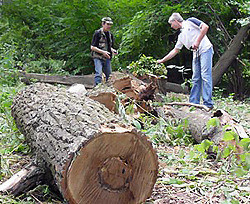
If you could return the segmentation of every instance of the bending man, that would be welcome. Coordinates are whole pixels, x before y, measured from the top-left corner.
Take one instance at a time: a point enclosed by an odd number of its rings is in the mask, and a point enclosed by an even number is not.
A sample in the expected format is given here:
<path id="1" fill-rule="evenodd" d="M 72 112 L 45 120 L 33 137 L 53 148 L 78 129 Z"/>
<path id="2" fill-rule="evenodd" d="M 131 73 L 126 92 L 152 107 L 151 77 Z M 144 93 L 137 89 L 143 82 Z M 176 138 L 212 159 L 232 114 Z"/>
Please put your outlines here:
<path id="1" fill-rule="evenodd" d="M 203 100 L 203 104 L 210 108 L 213 108 L 212 93 L 212 67 L 213 47 L 211 43 L 206 34 L 209 28 L 209 26 L 203 22 L 194 17 L 184 20 L 179 13 L 173 13 L 170 17 L 168 22 L 170 23 L 172 28 L 176 30 L 180 28 L 181 32 L 179 35 L 177 42 L 173 50 L 172 50 L 162 59 L 156 61 L 159 63 L 163 63 L 171 59 L 176 55 L 177 55 L 184 45 L 188 49 L 193 51 L 193 57 L 192 68 L 193 72 L 192 81 L 192 87 L 189 100 L 192 103 L 196 104 L 200 104 L 200 96 L 202 95 Z"/>

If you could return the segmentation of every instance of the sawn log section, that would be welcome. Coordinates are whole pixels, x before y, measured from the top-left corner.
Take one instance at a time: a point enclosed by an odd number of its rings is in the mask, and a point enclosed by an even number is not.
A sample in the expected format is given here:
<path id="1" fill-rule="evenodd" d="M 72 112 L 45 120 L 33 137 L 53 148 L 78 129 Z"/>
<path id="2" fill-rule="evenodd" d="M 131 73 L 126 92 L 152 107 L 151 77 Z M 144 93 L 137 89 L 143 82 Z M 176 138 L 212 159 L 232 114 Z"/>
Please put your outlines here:
<path id="1" fill-rule="evenodd" d="M 15 97 L 12 108 L 12 114 L 18 127 L 25 136 L 27 141 L 35 154 L 37 158 L 37 163 L 40 167 L 49 169 L 60 192 L 69 203 L 121 204 L 138 203 L 144 202 L 151 194 L 157 175 L 158 167 L 157 156 L 150 143 L 145 136 L 131 128 L 123 125 L 120 120 L 103 105 L 87 97 L 80 97 L 67 92 L 64 88 L 59 88 L 47 84 L 39 83 L 27 87 Z"/>

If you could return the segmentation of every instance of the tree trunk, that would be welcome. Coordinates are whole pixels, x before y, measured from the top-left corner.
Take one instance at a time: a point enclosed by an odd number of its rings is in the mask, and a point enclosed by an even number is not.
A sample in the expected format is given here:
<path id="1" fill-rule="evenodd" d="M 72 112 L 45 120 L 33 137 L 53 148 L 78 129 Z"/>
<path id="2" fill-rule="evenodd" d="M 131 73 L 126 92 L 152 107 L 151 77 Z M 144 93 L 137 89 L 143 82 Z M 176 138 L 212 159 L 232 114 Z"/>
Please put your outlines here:
<path id="1" fill-rule="evenodd" d="M 213 68 L 212 70 L 213 74 L 212 73 L 213 82 L 213 86 L 216 86 L 225 72 L 226 72 L 228 68 L 237 57 L 237 56 L 240 52 L 243 46 L 243 44 L 247 38 L 249 34 L 249 30 L 250 24 L 249 22 L 247 25 L 242 27 L 234 38 L 231 44 L 226 52 L 221 56 L 219 60 Z"/>
<path id="2" fill-rule="evenodd" d="M 63 88 L 58 88 L 51 85 L 38 83 L 34 85 L 27 87 L 14 98 L 12 109 L 12 114 L 20 131 L 25 135 L 27 141 L 37 158 L 37 165 L 46 169 L 50 169 L 51 173 L 60 192 L 69 203 L 93 203 L 102 204 L 119 203 L 123 204 L 144 202 L 151 194 L 157 175 L 158 167 L 157 156 L 150 143 L 145 136 L 130 127 L 126 127 L 117 117 L 101 104 L 87 97 L 80 97 L 76 94 L 69 93 Z"/>

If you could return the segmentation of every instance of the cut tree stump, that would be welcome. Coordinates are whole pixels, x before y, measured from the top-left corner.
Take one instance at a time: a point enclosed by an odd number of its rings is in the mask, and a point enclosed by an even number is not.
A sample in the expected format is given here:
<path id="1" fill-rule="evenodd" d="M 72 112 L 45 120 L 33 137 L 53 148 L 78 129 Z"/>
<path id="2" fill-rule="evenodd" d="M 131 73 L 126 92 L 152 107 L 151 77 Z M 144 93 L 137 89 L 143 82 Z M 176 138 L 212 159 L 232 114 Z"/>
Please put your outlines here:
<path id="1" fill-rule="evenodd" d="M 59 190 L 65 199 L 70 203 L 75 203 L 79 204 L 86 203 L 104 204 L 117 203 L 121 204 L 138 203 L 144 202 L 151 194 L 154 185 L 156 181 L 158 166 L 157 156 L 150 143 L 145 136 L 131 127 L 126 126 L 112 113 L 103 105 L 87 97 L 80 97 L 76 94 L 69 93 L 63 88 L 41 83 L 38 83 L 27 87 L 14 98 L 12 109 L 12 114 L 16 122 L 17 126 L 24 135 L 33 152 L 36 156 L 37 165 L 41 168 L 49 169 L 55 182 Z"/>

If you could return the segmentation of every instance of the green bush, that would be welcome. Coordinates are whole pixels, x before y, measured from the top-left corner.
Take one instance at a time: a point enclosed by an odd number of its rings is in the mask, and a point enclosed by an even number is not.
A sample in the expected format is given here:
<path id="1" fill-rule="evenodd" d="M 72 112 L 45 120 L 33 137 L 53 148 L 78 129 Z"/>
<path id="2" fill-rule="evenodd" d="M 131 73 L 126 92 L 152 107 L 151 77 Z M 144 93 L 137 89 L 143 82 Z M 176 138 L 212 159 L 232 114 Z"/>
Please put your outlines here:
<path id="1" fill-rule="evenodd" d="M 167 70 L 164 64 L 158 64 L 154 58 L 152 57 L 148 57 L 143 54 L 138 61 L 134 62 L 131 63 L 128 67 L 129 71 L 136 76 L 142 76 L 147 74 L 162 75 L 167 75 Z"/>

